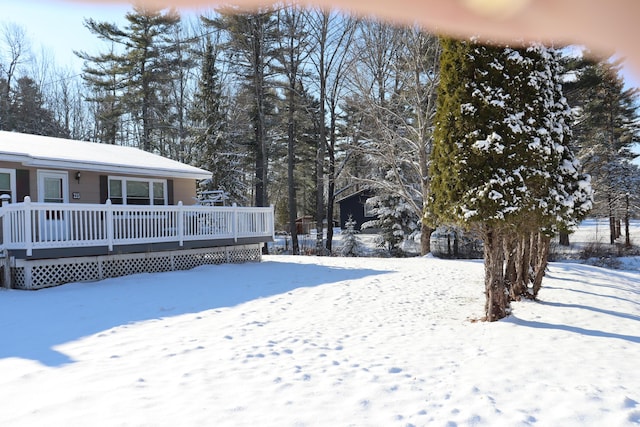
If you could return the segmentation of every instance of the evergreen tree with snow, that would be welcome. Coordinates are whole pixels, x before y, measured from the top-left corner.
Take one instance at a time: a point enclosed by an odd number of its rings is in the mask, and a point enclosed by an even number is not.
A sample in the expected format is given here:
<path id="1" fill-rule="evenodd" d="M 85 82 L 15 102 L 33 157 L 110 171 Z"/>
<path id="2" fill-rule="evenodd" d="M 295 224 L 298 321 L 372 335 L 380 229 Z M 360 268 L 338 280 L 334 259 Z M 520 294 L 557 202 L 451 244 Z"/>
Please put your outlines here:
<path id="1" fill-rule="evenodd" d="M 200 154 L 199 158 L 195 160 L 196 165 L 212 172 L 212 177 L 206 184 L 206 190 L 223 190 L 229 198 L 229 202 L 246 203 L 244 195 L 246 190 L 243 186 L 243 177 L 241 161 L 241 156 L 238 152 L 238 147 L 234 147 L 227 132 L 226 99 L 223 95 L 216 62 L 216 54 L 211 39 L 207 38 L 202 60 L 202 67 L 191 115 L 194 123 L 191 132 L 195 147 Z"/>
<path id="2" fill-rule="evenodd" d="M 233 59 L 232 66 L 239 77 L 238 85 L 241 89 L 241 97 L 247 102 L 243 107 L 247 109 L 250 122 L 244 125 L 250 131 L 245 134 L 251 138 L 245 142 L 249 146 L 252 159 L 254 163 L 253 197 L 255 206 L 268 206 L 269 160 L 274 147 L 271 132 L 270 114 L 272 113 L 273 83 L 272 67 L 275 54 L 275 41 L 278 34 L 276 14 L 274 7 L 265 7 L 250 11 L 244 11 L 232 6 L 217 8 L 217 17 L 213 19 L 200 17 L 206 27 L 222 31 L 227 40 L 222 46 Z"/>
<path id="3" fill-rule="evenodd" d="M 565 89 L 575 112 L 574 145 L 586 172 L 592 176 L 595 195 L 595 203 L 594 210 L 597 215 L 609 217 L 610 233 L 610 241 L 612 245 L 620 234 L 618 221 L 628 215 L 627 204 L 627 195 L 635 195 L 632 182 L 640 179 L 637 168 L 631 163 L 637 156 L 631 148 L 640 141 L 639 88 L 626 88 L 621 72 L 623 61 L 596 60 L 579 58 L 566 61 L 567 72 L 576 78 L 565 81 Z"/>
<path id="4" fill-rule="evenodd" d="M 403 200 L 402 195 L 384 193 L 384 194 L 372 197 L 366 202 L 372 205 L 371 213 L 377 218 L 362 224 L 362 228 L 375 228 L 380 229 L 381 246 L 385 246 L 391 255 L 403 255 L 399 245 L 404 241 L 414 237 L 420 231 L 419 222 L 419 218 L 416 217 L 410 204 Z"/>
<path id="5" fill-rule="evenodd" d="M 342 245 L 340 253 L 342 257 L 356 257 L 360 255 L 361 248 L 359 247 L 361 246 L 357 236 L 358 231 L 356 229 L 356 222 L 350 214 L 345 224 L 345 229 L 342 233 L 343 236 L 342 241 Z"/>
<path id="6" fill-rule="evenodd" d="M 485 266 L 486 320 L 493 321 L 508 316 L 510 308 L 510 291 L 505 272 L 505 242 L 515 236 L 522 242 L 532 242 L 531 235 L 542 236 L 535 241 L 548 242 L 548 236 L 562 228 L 569 228 L 590 208 L 591 194 L 588 178 L 579 174 L 579 164 L 568 148 L 571 133 L 569 127 L 570 110 L 562 94 L 556 57 L 553 51 L 540 45 L 517 48 L 481 45 L 475 41 L 442 40 L 443 50 L 441 57 L 441 73 L 431 166 L 432 188 L 427 219 L 437 224 L 453 223 L 478 232 L 483 238 Z M 521 276 L 523 287 L 528 286 L 529 274 Z"/>

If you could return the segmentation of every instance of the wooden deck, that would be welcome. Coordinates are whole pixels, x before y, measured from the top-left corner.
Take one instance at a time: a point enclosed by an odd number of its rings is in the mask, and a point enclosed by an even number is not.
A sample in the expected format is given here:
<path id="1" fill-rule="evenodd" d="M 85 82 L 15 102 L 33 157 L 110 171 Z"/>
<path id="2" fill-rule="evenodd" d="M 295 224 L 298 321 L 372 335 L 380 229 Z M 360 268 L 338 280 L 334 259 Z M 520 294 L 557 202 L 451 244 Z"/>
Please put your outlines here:
<path id="1" fill-rule="evenodd" d="M 4 256 L 4 285 L 32 289 L 54 285 L 66 282 L 82 280 L 66 273 L 59 273 L 66 279 L 60 279 L 53 273 L 47 273 L 54 278 L 48 283 L 34 284 L 21 280 L 19 269 L 29 272 L 32 266 L 47 264 L 50 271 L 55 272 L 55 265 L 72 265 L 81 258 L 85 264 L 89 256 L 96 260 L 119 258 L 124 259 L 140 259 L 134 254 L 142 254 L 144 258 L 151 258 L 157 254 L 161 258 L 167 254 L 189 253 L 204 263 L 219 263 L 227 258 L 237 262 L 242 260 L 242 256 L 228 255 L 238 253 L 247 254 L 247 260 L 256 260 L 255 249 L 263 243 L 274 239 L 274 213 L 272 207 L 202 206 L 185 206 L 180 203 L 175 206 L 146 206 L 114 205 L 107 201 L 105 205 L 34 203 L 27 197 L 24 202 L 6 205 L 0 208 L 2 237 L 0 248 Z M 119 275 L 127 272 L 126 266 L 119 269 Z M 140 272 L 139 268 L 131 267 L 131 273 Z M 193 261 L 178 264 L 192 265 Z M 132 262 L 139 265 L 139 261 Z"/>

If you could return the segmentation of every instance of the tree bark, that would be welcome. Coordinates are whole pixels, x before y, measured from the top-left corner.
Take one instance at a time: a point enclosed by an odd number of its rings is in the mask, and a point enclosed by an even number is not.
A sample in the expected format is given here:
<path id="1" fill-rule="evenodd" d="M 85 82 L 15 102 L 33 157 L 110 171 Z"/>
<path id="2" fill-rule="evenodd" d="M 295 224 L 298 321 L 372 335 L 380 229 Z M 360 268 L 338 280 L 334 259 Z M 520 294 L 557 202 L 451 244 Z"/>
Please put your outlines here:
<path id="1" fill-rule="evenodd" d="M 629 248 L 631 247 L 630 234 L 630 207 L 629 194 L 625 194 L 625 216 L 624 220 L 625 230 L 625 247 Z"/>
<path id="2" fill-rule="evenodd" d="M 541 233 L 537 233 L 537 239 L 535 261 L 533 265 L 533 276 L 532 280 L 533 284 L 532 295 L 533 299 L 536 299 L 542 285 L 542 281 L 545 274 L 548 263 L 548 259 L 551 239 L 547 236 Z"/>
<path id="3" fill-rule="evenodd" d="M 511 288 L 510 296 L 512 300 L 518 300 L 527 294 L 527 288 L 530 281 L 530 275 L 531 255 L 532 251 L 531 246 L 531 233 L 524 233 L 517 237 L 516 250 L 516 258 L 515 262 L 516 268 L 516 279 L 514 284 Z"/>
<path id="4" fill-rule="evenodd" d="M 620 218 L 616 218 L 616 239 L 617 239 L 622 236 L 621 227 L 621 222 Z"/>
<path id="5" fill-rule="evenodd" d="M 334 142 L 332 142 L 328 150 L 329 157 L 327 199 L 326 217 L 327 221 L 327 228 L 326 251 L 330 254 L 332 250 L 333 230 L 333 214 L 335 199 L 335 185 L 336 163 L 334 146 Z M 332 140 L 334 135 L 332 134 Z"/>
<path id="6" fill-rule="evenodd" d="M 288 129 L 288 200 L 289 220 L 292 242 L 292 255 L 299 255 L 299 247 L 296 223 L 297 212 L 296 185 L 294 173 L 295 163 L 295 122 L 294 118 L 295 106 L 295 81 L 291 83 L 289 94 Z"/>
<path id="7" fill-rule="evenodd" d="M 608 197 L 609 217 L 610 240 L 611 245 L 615 244 L 616 237 L 616 228 L 615 221 L 616 221 L 613 210 L 613 202 L 612 197 L 609 193 Z"/>
<path id="8" fill-rule="evenodd" d="M 421 224 L 421 237 L 420 241 L 421 251 L 421 255 L 423 256 L 430 253 L 430 237 L 434 230 L 423 222 Z"/>
<path id="9" fill-rule="evenodd" d="M 517 299 L 514 295 L 514 288 L 517 284 L 517 270 L 516 266 L 517 260 L 517 239 L 505 234 L 503 241 L 505 262 L 505 284 L 509 292 L 511 300 L 515 300 Z"/>
<path id="10" fill-rule="evenodd" d="M 320 121 L 319 126 L 319 139 L 317 143 L 315 164 L 316 180 L 316 255 L 324 255 L 323 228 L 323 223 L 325 211 L 324 196 L 324 175 L 326 144 L 327 144 L 326 133 L 326 109 L 327 95 L 326 91 L 327 79 L 325 64 L 325 57 L 327 46 L 327 40 L 329 28 L 329 13 L 325 11 L 321 11 L 321 23 L 318 43 L 319 55 L 318 76 L 320 89 L 319 94 L 319 117 Z"/>
<path id="11" fill-rule="evenodd" d="M 505 317 L 510 313 L 510 305 L 505 284 L 504 275 L 504 260 L 503 239 L 500 232 L 497 228 L 485 225 L 483 234 L 484 248 L 485 280 L 485 293 L 486 297 L 485 308 L 485 321 L 496 321 Z"/>

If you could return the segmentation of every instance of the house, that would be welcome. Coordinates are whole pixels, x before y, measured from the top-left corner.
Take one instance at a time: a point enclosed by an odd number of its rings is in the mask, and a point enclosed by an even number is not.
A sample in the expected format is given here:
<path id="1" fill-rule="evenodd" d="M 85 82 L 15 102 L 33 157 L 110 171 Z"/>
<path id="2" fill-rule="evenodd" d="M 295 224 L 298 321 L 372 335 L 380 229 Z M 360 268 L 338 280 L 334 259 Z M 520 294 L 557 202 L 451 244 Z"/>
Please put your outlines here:
<path id="1" fill-rule="evenodd" d="M 372 191 L 368 190 L 361 190 L 337 201 L 340 209 L 340 225 L 341 229 L 346 229 L 346 224 L 350 216 L 356 223 L 356 229 L 361 230 L 362 223 L 373 220 L 377 217 L 371 212 L 372 206 L 366 202 L 374 195 Z"/>
<path id="2" fill-rule="evenodd" d="M 191 201 L 196 191 L 195 181 L 210 178 L 210 172 L 131 147 L 127 147 L 0 131 L 0 194 L 10 194 L 13 203 L 23 200 L 28 194 L 34 202 L 85 203 L 103 203 L 109 198 L 113 203 L 147 205 L 172 205 L 176 200 Z"/>
<path id="3" fill-rule="evenodd" d="M 210 172 L 134 148 L 0 131 L 0 196 L 6 201 L 0 209 L 2 225 L 0 248 L 4 256 L 2 266 L 4 287 L 35 289 L 73 281 L 91 280 L 146 271 L 162 271 L 189 268 L 201 264 L 260 259 L 260 245 L 273 239 L 273 209 L 195 205 L 196 182 L 211 177 Z"/>
<path id="4" fill-rule="evenodd" d="M 296 235 L 306 235 L 311 234 L 311 230 L 316 230 L 316 222 L 314 217 L 309 215 L 304 215 L 306 216 L 299 217 L 295 220 L 296 228 Z"/>

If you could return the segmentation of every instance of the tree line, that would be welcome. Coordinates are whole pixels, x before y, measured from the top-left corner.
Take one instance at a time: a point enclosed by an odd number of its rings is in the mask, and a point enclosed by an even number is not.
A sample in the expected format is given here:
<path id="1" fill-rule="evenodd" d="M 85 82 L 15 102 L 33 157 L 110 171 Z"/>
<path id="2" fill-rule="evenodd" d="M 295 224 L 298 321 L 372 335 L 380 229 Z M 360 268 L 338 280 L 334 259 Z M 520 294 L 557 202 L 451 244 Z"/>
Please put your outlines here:
<path id="1" fill-rule="evenodd" d="M 11 24 L 3 26 L 0 62 L 0 129 L 139 147 L 213 172 L 208 188 L 225 190 L 232 202 L 260 206 L 275 205 L 278 227 L 291 233 L 294 253 L 298 253 L 295 220 L 302 215 L 314 217 L 318 228 L 316 253 L 331 252 L 335 200 L 360 190 L 371 190 L 377 219 L 369 225 L 380 229 L 390 250 L 397 249 L 402 241 L 421 235 L 421 252 L 428 253 L 431 228 L 445 220 L 426 221 L 422 218 L 432 202 L 438 103 L 443 101 L 442 81 L 451 78 L 442 67 L 443 40 L 417 27 L 398 27 L 370 19 L 359 19 L 333 11 L 285 5 L 246 12 L 227 7 L 185 17 L 174 10 L 133 7 L 121 26 L 88 17 L 83 24 L 102 45 L 101 53 L 75 52 L 85 63 L 79 76 L 69 71 L 56 71 L 51 59 L 32 60 L 24 31 Z M 612 242 L 621 234 L 621 220 L 626 222 L 637 211 L 637 167 L 631 162 L 638 133 L 637 93 L 624 87 L 619 64 L 587 56 L 573 57 L 561 49 L 550 49 L 557 56 L 551 78 L 560 91 L 543 102 L 566 102 L 571 112 L 564 119 L 572 134 L 564 143 L 581 163 L 579 174 L 590 174 L 596 214 L 610 217 Z M 470 82 L 478 82 L 493 62 L 488 59 L 469 68 Z M 565 236 L 569 226 L 553 229 Z M 491 50 L 494 59 L 505 53 Z"/>

